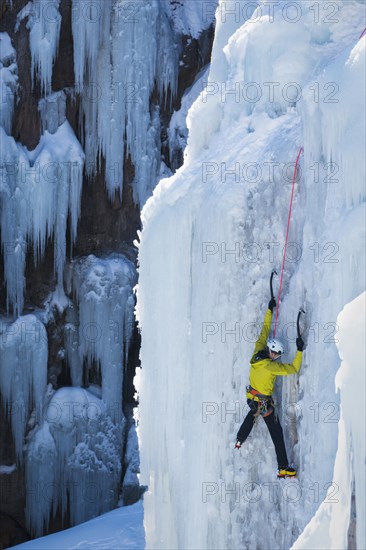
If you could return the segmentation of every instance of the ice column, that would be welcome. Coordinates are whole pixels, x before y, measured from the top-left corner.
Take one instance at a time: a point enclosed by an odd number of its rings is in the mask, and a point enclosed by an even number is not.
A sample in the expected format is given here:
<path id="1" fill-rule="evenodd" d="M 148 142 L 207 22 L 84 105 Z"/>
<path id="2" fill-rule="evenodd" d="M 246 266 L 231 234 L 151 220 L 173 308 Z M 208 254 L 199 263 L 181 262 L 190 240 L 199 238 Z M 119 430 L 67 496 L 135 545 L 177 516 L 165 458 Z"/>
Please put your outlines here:
<path id="1" fill-rule="evenodd" d="M 36 407 L 36 418 L 40 419 L 42 415 L 43 399 L 46 386 L 47 374 L 48 347 L 47 334 L 44 325 L 33 315 L 28 315 L 18 318 L 14 324 L 3 318 L 0 323 L 0 386 L 2 398 L 8 411 L 11 415 L 11 423 L 17 457 L 22 462 L 22 454 L 27 422 L 32 409 Z"/>

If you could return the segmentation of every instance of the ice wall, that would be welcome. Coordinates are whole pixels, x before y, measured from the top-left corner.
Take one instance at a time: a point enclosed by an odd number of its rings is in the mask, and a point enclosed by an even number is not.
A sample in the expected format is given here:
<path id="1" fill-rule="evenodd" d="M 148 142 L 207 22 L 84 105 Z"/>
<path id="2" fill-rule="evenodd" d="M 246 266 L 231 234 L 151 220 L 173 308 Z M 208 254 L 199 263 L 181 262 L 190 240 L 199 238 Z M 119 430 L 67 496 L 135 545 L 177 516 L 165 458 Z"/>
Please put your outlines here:
<path id="1" fill-rule="evenodd" d="M 143 228 L 139 254 L 140 270 L 137 310 L 142 335 L 141 370 L 137 378 L 140 400 L 141 482 L 149 486 L 144 501 L 148 548 L 289 548 L 318 509 L 320 503 L 345 480 L 332 477 L 338 442 L 339 398 L 333 382 L 340 363 L 337 347 L 337 317 L 345 304 L 364 291 L 364 226 L 364 163 L 355 160 L 363 158 L 364 133 L 360 127 L 364 106 L 364 40 L 357 42 L 364 25 L 362 2 L 335 2 L 336 18 L 320 13 L 318 23 L 307 2 L 296 3 L 302 12 L 283 12 L 283 5 L 275 6 L 271 18 L 265 3 L 260 3 L 247 22 L 244 16 L 251 2 L 220 3 L 208 85 L 188 113 L 189 136 L 184 165 L 172 178 L 161 181 L 143 210 Z M 251 352 L 269 297 L 269 274 L 281 263 L 295 158 L 301 144 L 304 148 L 301 177 L 297 185 L 290 236 L 293 248 L 286 261 L 278 336 L 286 341 L 286 361 L 291 361 L 295 351 L 295 320 L 299 306 L 305 306 L 307 346 L 300 375 L 286 378 L 277 388 L 278 411 L 284 430 L 290 460 L 300 472 L 298 481 L 277 482 L 274 450 L 263 422 L 258 424 L 239 454 L 233 450 L 235 436 L 246 410 L 245 395 Z M 228 7 L 239 11 L 238 17 L 227 15 Z M 163 392 L 164 400 L 155 400 Z"/>
<path id="2" fill-rule="evenodd" d="M 337 319 L 339 328 L 339 351 L 342 362 L 336 377 L 336 384 L 340 392 L 341 400 L 338 440 L 338 447 L 335 461 L 333 479 L 337 481 L 338 488 L 337 497 L 322 503 L 317 512 L 293 546 L 293 550 L 303 548 L 307 550 L 322 548 L 349 548 L 349 530 L 351 518 L 351 501 L 353 493 L 356 500 L 356 541 L 357 548 L 365 547 L 365 532 L 363 520 L 365 516 L 365 469 L 364 465 L 365 447 L 364 429 L 365 407 L 364 400 L 360 400 L 355 408 L 355 396 L 359 394 L 360 388 L 365 387 L 365 350 L 364 339 L 366 314 L 365 309 L 365 292 L 344 307 Z"/>

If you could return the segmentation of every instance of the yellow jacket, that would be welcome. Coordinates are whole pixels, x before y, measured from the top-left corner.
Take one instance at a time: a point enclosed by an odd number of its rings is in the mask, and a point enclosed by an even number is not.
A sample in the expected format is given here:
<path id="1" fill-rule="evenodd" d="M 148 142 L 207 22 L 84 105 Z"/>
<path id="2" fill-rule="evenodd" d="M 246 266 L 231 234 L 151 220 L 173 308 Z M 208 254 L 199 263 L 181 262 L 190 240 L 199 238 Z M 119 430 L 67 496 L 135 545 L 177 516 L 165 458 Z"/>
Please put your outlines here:
<path id="1" fill-rule="evenodd" d="M 277 376 L 284 376 L 298 372 L 301 366 L 302 358 L 302 351 L 297 351 L 292 364 L 285 364 L 279 363 L 268 358 L 263 358 L 257 357 L 258 353 L 267 349 L 267 342 L 271 325 L 272 317 L 272 313 L 269 308 L 266 312 L 261 332 L 255 346 L 253 354 L 250 362 L 251 364 L 249 376 L 250 386 L 262 394 L 270 396 L 274 390 L 275 381 Z M 253 399 L 257 401 L 260 400 L 248 392 L 246 395 L 248 399 Z"/>

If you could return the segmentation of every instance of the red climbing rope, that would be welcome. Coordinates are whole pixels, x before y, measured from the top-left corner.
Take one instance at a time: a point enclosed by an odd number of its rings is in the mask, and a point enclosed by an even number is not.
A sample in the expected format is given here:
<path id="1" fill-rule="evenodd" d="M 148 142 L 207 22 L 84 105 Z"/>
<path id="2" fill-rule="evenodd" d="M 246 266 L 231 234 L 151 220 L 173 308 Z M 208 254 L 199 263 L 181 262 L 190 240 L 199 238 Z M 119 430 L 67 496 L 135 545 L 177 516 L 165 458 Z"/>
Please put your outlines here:
<path id="1" fill-rule="evenodd" d="M 280 282 L 278 296 L 277 300 L 276 315 L 274 327 L 274 336 L 276 336 L 276 332 L 277 328 L 279 311 L 280 307 L 280 299 L 282 288 L 284 268 L 287 250 L 288 239 L 290 226 L 291 216 L 293 201 L 294 194 L 295 184 L 297 177 L 298 169 L 298 165 L 301 153 L 302 153 L 303 149 L 301 146 L 297 156 L 294 170 L 294 174 L 292 184 L 292 189 L 288 217 L 286 235 L 285 241 L 285 245 L 283 253 L 282 265 L 281 269 Z"/>

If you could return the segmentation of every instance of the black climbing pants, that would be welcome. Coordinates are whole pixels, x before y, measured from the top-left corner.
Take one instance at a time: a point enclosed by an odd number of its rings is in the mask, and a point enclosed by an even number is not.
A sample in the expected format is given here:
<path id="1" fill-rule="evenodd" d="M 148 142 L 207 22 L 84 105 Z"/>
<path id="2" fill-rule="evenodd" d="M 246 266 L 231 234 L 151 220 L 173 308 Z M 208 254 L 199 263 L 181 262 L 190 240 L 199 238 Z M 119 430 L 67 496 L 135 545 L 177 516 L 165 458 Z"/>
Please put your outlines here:
<path id="1" fill-rule="evenodd" d="M 282 427 L 273 409 L 273 412 L 267 416 L 263 417 L 275 447 L 276 454 L 277 458 L 278 468 L 286 468 L 288 465 L 288 461 L 284 441 Z M 258 402 L 253 400 L 248 399 L 247 402 L 250 408 L 250 410 L 244 420 L 237 434 L 237 438 L 240 442 L 244 442 L 249 435 L 253 427 L 256 413 L 258 409 Z"/>

